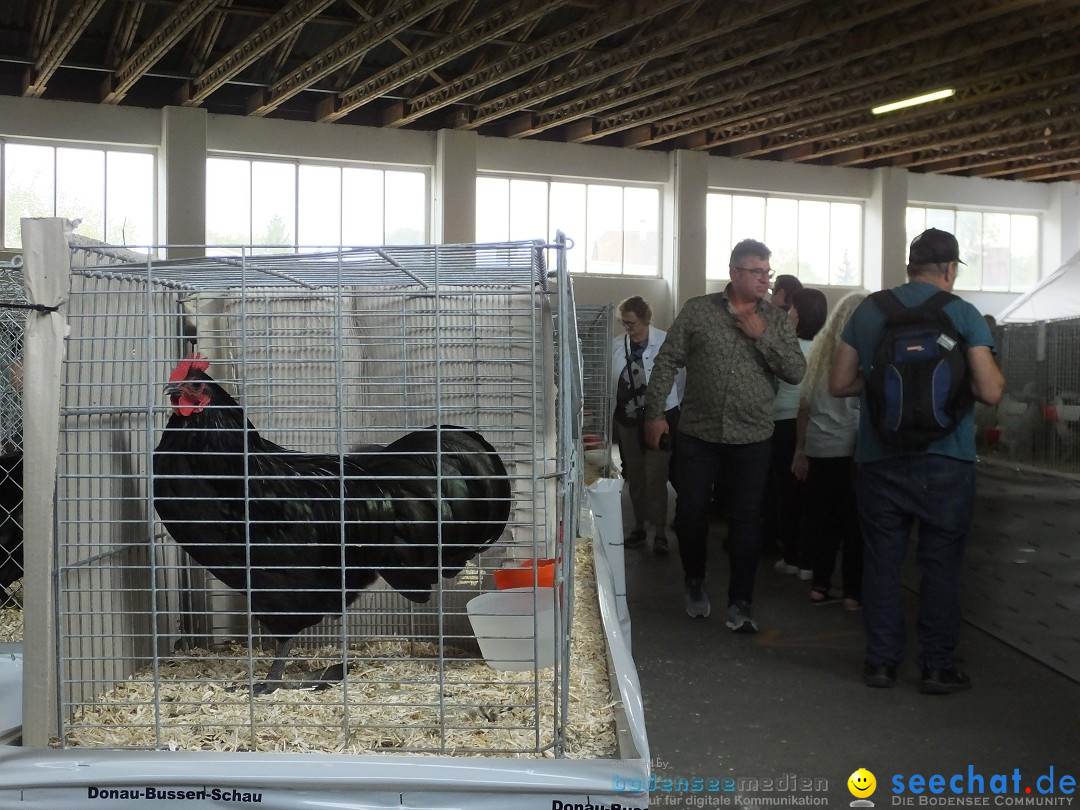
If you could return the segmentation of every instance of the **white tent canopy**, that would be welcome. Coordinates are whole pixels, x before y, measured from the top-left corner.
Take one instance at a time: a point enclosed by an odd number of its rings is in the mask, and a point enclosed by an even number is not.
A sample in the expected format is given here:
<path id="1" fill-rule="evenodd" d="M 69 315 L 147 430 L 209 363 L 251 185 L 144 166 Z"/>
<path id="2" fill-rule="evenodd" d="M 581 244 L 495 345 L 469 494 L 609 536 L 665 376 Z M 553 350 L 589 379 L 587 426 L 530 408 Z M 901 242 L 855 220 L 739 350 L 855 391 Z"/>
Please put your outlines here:
<path id="1" fill-rule="evenodd" d="M 1080 317 L 1080 252 L 1076 252 L 1068 261 L 1030 290 L 1016 299 L 997 316 L 998 323 L 1024 323 Z"/>

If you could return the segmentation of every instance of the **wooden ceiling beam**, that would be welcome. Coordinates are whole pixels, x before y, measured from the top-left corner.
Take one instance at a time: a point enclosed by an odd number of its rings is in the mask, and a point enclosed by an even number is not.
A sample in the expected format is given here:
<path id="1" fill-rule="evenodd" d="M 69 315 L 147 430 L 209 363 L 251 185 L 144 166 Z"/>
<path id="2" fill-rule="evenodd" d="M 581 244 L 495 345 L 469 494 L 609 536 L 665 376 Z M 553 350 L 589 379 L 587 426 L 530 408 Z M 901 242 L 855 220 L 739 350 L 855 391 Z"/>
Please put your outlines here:
<path id="1" fill-rule="evenodd" d="M 578 51 L 578 63 L 567 70 L 557 71 L 549 78 L 516 87 L 503 95 L 480 103 L 471 111 L 468 125 L 470 129 L 490 124 L 499 118 L 531 108 L 542 109 L 552 99 L 629 72 L 635 75 L 650 61 L 676 57 L 680 61 L 695 48 L 720 36 L 731 37 L 735 29 L 752 23 L 771 13 L 770 9 L 785 10 L 801 4 L 806 0 L 773 0 L 755 4 L 751 12 L 726 4 L 721 12 L 710 17 L 695 16 L 701 3 L 696 1 L 690 8 L 683 8 L 672 24 L 649 34 L 650 25 L 638 36 L 631 37 L 630 43 L 596 54 L 585 51 Z M 632 74 L 617 84 L 622 85 L 634 79 Z"/>
<path id="2" fill-rule="evenodd" d="M 386 40 L 391 44 L 403 55 L 408 58 L 414 55 L 415 49 L 408 46 L 395 34 Z M 349 6 L 353 8 L 366 22 L 372 21 L 377 16 L 356 0 L 346 0 Z M 439 85 L 445 81 L 435 70 L 428 70 L 426 75 Z M 445 11 L 445 6 L 434 12 L 440 19 Z M 357 65 L 360 60 L 354 60 L 353 65 Z"/>
<path id="3" fill-rule="evenodd" d="M 28 53 L 31 59 L 36 62 L 46 45 L 52 32 L 59 0 L 41 0 L 37 4 L 30 34 L 29 49 Z"/>
<path id="4" fill-rule="evenodd" d="M 189 59 L 192 73 L 199 75 L 204 71 L 210 60 L 227 20 L 227 11 L 234 0 L 221 0 L 217 9 L 206 17 L 201 23 L 196 35 L 190 38 Z"/>
<path id="5" fill-rule="evenodd" d="M 896 58 L 896 51 L 916 44 L 925 55 L 918 68 L 928 75 L 966 56 L 981 56 L 992 39 L 1011 36 L 1020 42 L 1038 35 L 1027 28 L 999 30 L 1000 23 L 992 18 L 1006 7 L 990 0 L 980 0 L 970 4 L 941 4 L 926 11 L 932 18 L 921 15 L 894 20 L 879 13 L 868 29 L 857 31 L 859 47 L 851 48 L 848 42 L 856 35 L 850 30 L 848 36 L 822 37 L 818 48 L 798 50 L 791 58 L 758 67 L 758 81 L 743 81 L 740 90 L 714 93 L 710 105 L 694 101 L 692 111 L 684 117 L 675 116 L 657 121 L 659 110 L 653 115 L 657 132 L 647 145 L 655 145 L 693 130 L 730 128 L 736 132 L 716 134 L 709 140 L 709 149 L 725 145 L 737 135 L 755 136 L 812 115 L 821 109 L 835 107 L 837 94 L 845 92 L 858 94 L 864 112 L 870 106 L 864 102 L 875 87 L 896 87 L 897 80 L 906 82 L 913 68 L 908 60 Z M 1030 4 L 1033 0 L 1013 0 L 1009 8 Z M 742 77 L 736 74 L 725 80 L 736 86 Z M 781 122 L 763 120 L 768 113 L 782 118 Z M 926 39 L 927 29 L 936 32 L 933 40 Z M 595 128 L 598 133 L 606 129 L 602 123 Z M 1060 11 L 1052 15 L 1060 25 Z"/>
<path id="6" fill-rule="evenodd" d="M 561 95 L 579 90 L 594 82 L 608 79 L 625 71 L 632 66 L 638 66 L 655 58 L 667 58 L 718 36 L 715 29 L 683 22 L 645 37 L 636 37 L 627 44 L 610 51 L 591 53 L 576 65 L 564 70 L 556 71 L 548 78 L 515 88 L 508 92 L 477 104 L 470 112 L 467 128 L 473 129 L 490 124 L 499 118 L 531 108 L 542 108 L 544 103 Z"/>
<path id="7" fill-rule="evenodd" d="M 790 106 L 787 114 L 779 113 L 754 121 L 745 120 L 736 125 L 710 132 L 709 148 L 726 146 L 745 138 L 767 134 L 756 150 L 746 156 L 760 156 L 798 144 L 826 142 L 838 128 L 842 128 L 845 139 L 877 133 L 888 127 L 923 118 L 941 115 L 945 109 L 959 116 L 967 115 L 966 107 L 1016 95 L 1033 95 L 1043 90 L 1056 88 L 1075 74 L 1075 58 L 1053 51 L 1045 51 L 1022 71 L 1013 66 L 992 67 L 982 62 L 953 67 L 949 81 L 957 90 L 957 95 L 941 104 L 908 109 L 884 120 L 870 114 L 870 107 L 885 100 L 879 95 L 868 95 L 865 90 L 829 98 L 820 103 L 808 101 L 796 108 Z M 891 96 L 914 93 L 933 81 L 937 67 L 907 76 Z M 880 87 L 885 79 L 872 76 L 867 83 L 868 88 Z"/>
<path id="8" fill-rule="evenodd" d="M 718 99 L 747 99 L 764 87 L 779 83 L 786 84 L 798 76 L 812 74 L 835 64 L 847 52 L 842 42 L 836 35 L 859 24 L 878 19 L 885 13 L 880 2 L 831 4 L 829 19 L 821 19 L 819 7 L 800 8 L 795 15 L 785 15 L 777 22 L 760 25 L 753 18 L 745 21 L 751 27 L 744 36 L 725 41 L 722 51 L 701 53 L 699 68 L 688 71 L 676 65 L 666 69 L 671 77 L 648 74 L 640 83 L 646 94 L 638 94 L 633 86 L 610 95 L 623 101 L 635 102 L 647 97 L 647 101 L 635 107 L 619 109 L 595 122 L 591 139 L 595 140 L 644 123 L 660 119 L 676 125 L 680 116 L 695 116 L 715 105 Z M 686 80 L 693 82 L 715 76 L 715 80 L 674 91 Z M 742 8 L 743 14 L 761 10 L 757 4 Z M 814 42 L 821 42 L 818 48 L 799 49 Z M 589 110 L 578 114 L 596 114 L 598 105 Z M 693 131 L 688 127 L 672 137 Z M 901 0 L 906 4 L 914 4 L 920 0 Z M 562 114 L 562 120 L 570 119 L 570 114 Z M 619 104 L 604 102 L 610 108 Z"/>
<path id="9" fill-rule="evenodd" d="M 145 2 L 132 2 L 121 5 L 114 21 L 105 60 L 110 69 L 114 69 L 126 59 L 134 45 L 135 37 L 146 7 Z"/>
<path id="10" fill-rule="evenodd" d="M 1015 131 L 1011 129 L 959 145 L 947 146 L 940 149 L 933 148 L 911 154 L 910 165 L 920 171 L 930 173 L 977 173 L 981 176 L 993 176 L 993 167 L 1013 160 L 1057 154 L 1064 146 L 1059 138 L 1042 138 L 1023 143 L 1016 142 L 1026 134 L 1035 135 L 1030 125 L 1023 125 Z"/>
<path id="11" fill-rule="evenodd" d="M 988 37 L 993 35 L 992 30 L 971 29 L 969 38 L 948 36 L 952 45 L 929 43 L 928 53 L 934 54 L 921 62 L 917 72 L 885 54 L 863 62 L 857 71 L 845 65 L 814 81 L 784 86 L 732 105 L 724 112 L 722 121 L 714 119 L 709 148 L 730 143 L 740 138 L 769 133 L 772 142 L 782 145 L 780 134 L 787 129 L 790 137 L 807 132 L 809 127 L 839 120 L 846 122 L 872 120 L 868 109 L 878 103 L 918 92 L 940 81 L 945 72 L 954 86 L 964 87 L 989 78 L 1008 78 L 1019 68 L 1011 61 L 997 69 L 986 59 Z M 1026 28 L 1013 27 L 1000 33 L 993 46 L 1003 48 L 1017 45 L 1040 33 Z M 1032 61 L 1024 62 L 1023 70 L 1068 58 L 1066 53 L 1044 48 Z M 874 88 L 890 87 L 888 99 Z M 1053 15 L 1060 30 L 1063 23 L 1059 15 Z"/>
<path id="12" fill-rule="evenodd" d="M 315 120 L 327 122 L 336 121 L 370 102 L 451 61 L 476 49 L 489 40 L 504 35 L 537 16 L 545 14 L 552 8 L 562 4 L 563 0 L 511 0 L 450 35 L 443 37 L 409 57 L 342 91 L 332 98 L 326 99 L 317 106 Z"/>
<path id="13" fill-rule="evenodd" d="M 185 106 L 197 106 L 246 68 L 264 56 L 290 35 L 291 31 L 304 26 L 332 4 L 336 0 L 292 0 L 233 47 L 213 65 L 181 88 L 179 101 Z"/>
<path id="14" fill-rule="evenodd" d="M 103 81 L 101 103 L 112 104 L 119 103 L 135 83 L 205 17 L 217 8 L 219 0 L 182 0 L 167 17 L 120 66 Z"/>
<path id="15" fill-rule="evenodd" d="M 672 11 L 685 4 L 688 0 L 651 0 L 650 4 L 634 0 L 616 0 L 609 5 L 546 37 L 518 48 L 503 58 L 486 64 L 479 69 L 457 79 L 442 87 L 408 100 L 405 105 L 405 114 L 397 121 L 387 122 L 391 126 L 404 126 L 451 104 L 455 104 L 549 62 L 593 45 L 607 37 L 637 26 L 659 15 Z"/>
<path id="16" fill-rule="evenodd" d="M 296 47 L 301 35 L 301 31 L 294 31 L 278 45 L 274 54 L 267 58 L 263 74 L 264 80 L 268 83 L 272 83 L 280 77 L 286 63 Z"/>
<path id="17" fill-rule="evenodd" d="M 1046 181 L 1056 179 L 1080 179 L 1080 148 L 1075 146 L 1076 138 L 1067 141 L 1061 141 L 1054 147 L 1042 145 L 1026 152 L 1021 149 L 1012 149 L 998 153 L 993 159 L 988 159 L 980 167 L 962 172 L 967 175 L 989 178 Z M 964 161 L 960 159 L 959 164 L 964 168 Z"/>
<path id="18" fill-rule="evenodd" d="M 34 64 L 27 72 L 24 79 L 23 97 L 40 97 L 45 91 L 47 84 L 77 41 L 85 32 L 88 25 L 104 4 L 105 0 L 77 0 L 67 12 L 42 48 Z M 52 20 L 56 6 L 52 5 L 49 10 L 41 14 L 39 18 Z"/>
<path id="19" fill-rule="evenodd" d="M 372 48 L 409 28 L 435 11 L 447 5 L 452 0 L 404 0 L 393 4 L 385 13 L 358 26 L 348 34 L 263 91 L 254 94 L 248 101 L 248 115 L 266 116 L 283 103 L 322 79 L 346 67 L 367 54 Z"/>
<path id="20" fill-rule="evenodd" d="M 1050 98 L 1036 98 L 1019 105 L 1012 96 L 1000 99 L 993 104 L 983 104 L 966 116 L 937 116 L 903 128 L 895 128 L 861 144 L 867 151 L 862 162 L 877 162 L 908 154 L 917 154 L 933 150 L 937 159 L 966 154 L 976 154 L 983 149 L 987 138 L 1030 135 L 1030 140 L 1042 140 L 1048 123 L 1056 122 L 1053 137 L 1060 137 L 1066 132 L 1080 136 L 1080 87 L 1069 93 Z M 816 157 L 823 157 L 834 151 L 841 151 L 839 140 L 823 147 L 819 144 L 816 150 Z M 1015 94 L 1024 97 L 1022 90 Z M 849 147 L 857 144 L 847 143 Z"/>
<path id="21" fill-rule="evenodd" d="M 1028 169 L 1017 172 L 1007 179 L 1044 182 L 1055 181 L 1080 181 L 1080 159 L 1073 158 L 1061 163 L 1048 164 L 1044 167 Z"/>

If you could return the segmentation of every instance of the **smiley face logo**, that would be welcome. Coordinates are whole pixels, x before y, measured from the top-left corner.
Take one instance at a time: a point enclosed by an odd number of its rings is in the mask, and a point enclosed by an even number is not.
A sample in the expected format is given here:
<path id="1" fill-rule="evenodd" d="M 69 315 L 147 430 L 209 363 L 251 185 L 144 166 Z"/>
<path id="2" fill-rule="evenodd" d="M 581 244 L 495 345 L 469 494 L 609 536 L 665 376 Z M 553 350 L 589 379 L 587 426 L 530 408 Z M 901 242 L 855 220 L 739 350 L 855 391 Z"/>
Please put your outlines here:
<path id="1" fill-rule="evenodd" d="M 857 798 L 866 798 L 873 794 L 876 788 L 876 778 L 871 772 L 864 768 L 860 768 L 852 773 L 848 780 L 848 787 L 851 794 Z"/>

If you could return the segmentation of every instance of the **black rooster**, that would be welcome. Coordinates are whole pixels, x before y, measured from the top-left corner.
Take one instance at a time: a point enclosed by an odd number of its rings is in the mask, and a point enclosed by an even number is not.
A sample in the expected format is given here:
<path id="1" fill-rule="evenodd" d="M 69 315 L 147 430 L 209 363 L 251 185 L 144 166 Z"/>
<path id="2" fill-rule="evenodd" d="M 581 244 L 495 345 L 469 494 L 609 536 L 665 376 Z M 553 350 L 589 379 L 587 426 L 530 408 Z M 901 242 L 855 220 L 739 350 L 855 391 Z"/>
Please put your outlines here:
<path id="1" fill-rule="evenodd" d="M 476 554 L 501 536 L 510 513 L 511 491 L 505 467 L 496 450 L 478 433 L 451 426 L 434 426 L 407 434 L 384 448 L 340 455 L 307 454 L 286 449 L 260 436 L 235 400 L 205 373 L 209 362 L 198 355 L 186 358 L 175 368 L 167 388 L 174 409 L 153 456 L 153 505 L 171 536 L 197 561 L 228 586 L 248 593 L 252 612 L 278 641 L 274 662 L 257 692 L 267 694 L 277 688 L 296 635 L 328 614 L 338 614 L 379 577 L 415 603 L 426 603 L 439 577 L 455 577 Z"/>

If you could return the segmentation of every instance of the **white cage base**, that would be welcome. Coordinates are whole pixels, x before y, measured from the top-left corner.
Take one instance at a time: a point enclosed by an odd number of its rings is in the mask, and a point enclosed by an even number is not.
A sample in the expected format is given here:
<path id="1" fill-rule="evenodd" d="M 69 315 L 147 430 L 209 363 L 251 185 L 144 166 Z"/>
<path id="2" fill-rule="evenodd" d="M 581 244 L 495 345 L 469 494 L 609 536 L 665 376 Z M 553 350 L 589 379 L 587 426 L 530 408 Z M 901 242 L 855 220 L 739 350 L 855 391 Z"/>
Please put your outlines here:
<path id="1" fill-rule="evenodd" d="M 648 752 L 639 681 L 619 619 L 612 562 L 602 539 L 593 538 L 600 617 L 606 641 L 612 686 L 621 703 L 617 716 L 620 758 L 602 759 L 463 757 L 404 755 L 368 756 L 318 754 L 121 751 L 82 749 L 43 749 L 0 746 L 0 808 L 54 807 L 77 808 L 121 806 L 135 810 L 160 806 L 164 799 L 172 806 L 233 807 L 248 805 L 286 810 L 304 807 L 368 810 L 387 808 L 514 808 L 518 810 L 548 810 L 589 805 L 594 807 L 647 808 Z"/>

